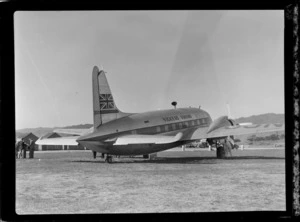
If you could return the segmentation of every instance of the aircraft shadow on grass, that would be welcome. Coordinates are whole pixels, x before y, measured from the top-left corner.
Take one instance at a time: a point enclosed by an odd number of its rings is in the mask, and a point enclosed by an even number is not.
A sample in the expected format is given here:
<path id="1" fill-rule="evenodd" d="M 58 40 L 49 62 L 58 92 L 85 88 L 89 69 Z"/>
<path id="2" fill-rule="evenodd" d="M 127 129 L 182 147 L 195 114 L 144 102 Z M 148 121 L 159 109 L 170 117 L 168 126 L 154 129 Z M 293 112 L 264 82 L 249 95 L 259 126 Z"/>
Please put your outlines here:
<path id="1" fill-rule="evenodd" d="M 286 158 L 282 157 L 276 157 L 254 156 L 232 156 L 234 157 L 229 157 L 225 159 L 218 159 L 215 157 L 158 157 L 154 159 L 148 160 L 150 159 L 134 158 L 114 158 L 113 162 L 110 164 L 120 164 L 133 163 L 131 164 L 138 163 L 146 163 L 167 164 L 217 164 L 224 161 L 235 160 L 283 160 Z M 104 159 L 98 158 L 100 159 L 84 160 L 73 160 L 69 162 L 92 163 L 105 163 Z"/>

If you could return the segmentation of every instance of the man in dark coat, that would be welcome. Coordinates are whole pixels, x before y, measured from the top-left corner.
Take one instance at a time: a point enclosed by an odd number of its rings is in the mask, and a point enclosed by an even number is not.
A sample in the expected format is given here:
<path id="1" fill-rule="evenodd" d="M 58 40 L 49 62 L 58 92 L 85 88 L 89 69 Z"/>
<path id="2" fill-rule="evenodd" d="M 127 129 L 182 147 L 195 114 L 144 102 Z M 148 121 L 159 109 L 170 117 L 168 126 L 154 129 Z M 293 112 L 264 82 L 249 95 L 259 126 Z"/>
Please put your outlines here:
<path id="1" fill-rule="evenodd" d="M 93 152 L 93 156 L 95 160 L 96 159 L 97 153 L 96 151 L 91 151 Z"/>
<path id="2" fill-rule="evenodd" d="M 16 158 L 20 158 L 21 154 L 21 141 L 18 141 L 15 146 L 15 148 Z"/>
<path id="3" fill-rule="evenodd" d="M 23 158 L 26 158 L 26 153 L 28 145 L 25 143 L 23 138 L 22 137 L 21 145 L 22 149 L 21 147 L 23 154 Z"/>
<path id="4" fill-rule="evenodd" d="M 231 151 L 233 148 L 234 142 L 232 138 L 228 136 L 225 140 L 225 144 L 224 144 L 226 148 L 226 153 L 227 151 L 232 158 L 232 152 Z"/>
<path id="5" fill-rule="evenodd" d="M 29 150 L 29 158 L 34 158 L 35 141 L 34 143 L 34 141 L 30 139 Z"/>

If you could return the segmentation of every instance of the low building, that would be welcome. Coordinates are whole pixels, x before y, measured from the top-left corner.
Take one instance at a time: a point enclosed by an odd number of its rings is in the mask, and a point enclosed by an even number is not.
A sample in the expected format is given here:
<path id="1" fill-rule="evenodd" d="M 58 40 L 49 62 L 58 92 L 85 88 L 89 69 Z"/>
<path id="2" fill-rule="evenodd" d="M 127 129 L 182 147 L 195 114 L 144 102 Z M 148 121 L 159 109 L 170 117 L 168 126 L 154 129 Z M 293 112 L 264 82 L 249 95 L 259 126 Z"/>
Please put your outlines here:
<path id="1" fill-rule="evenodd" d="M 76 140 L 79 137 L 77 136 L 61 137 L 60 134 L 56 133 L 49 133 L 39 138 L 36 142 L 39 151 L 52 150 L 85 150 L 85 148 L 77 143 Z"/>

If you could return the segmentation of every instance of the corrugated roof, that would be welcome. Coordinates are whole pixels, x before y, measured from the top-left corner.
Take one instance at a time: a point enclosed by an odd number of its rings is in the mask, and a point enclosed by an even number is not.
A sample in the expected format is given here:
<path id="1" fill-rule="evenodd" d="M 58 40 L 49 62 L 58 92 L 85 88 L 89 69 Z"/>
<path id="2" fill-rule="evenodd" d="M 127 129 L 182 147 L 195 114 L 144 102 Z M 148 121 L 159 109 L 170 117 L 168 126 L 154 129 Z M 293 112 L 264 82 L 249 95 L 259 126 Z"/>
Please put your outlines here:
<path id="1" fill-rule="evenodd" d="M 41 139 L 48 138 L 55 138 L 60 137 L 62 136 L 55 132 L 51 132 L 44 135 L 45 136 L 40 137 Z"/>
<path id="2" fill-rule="evenodd" d="M 31 135 L 37 138 L 38 138 L 36 135 L 31 132 L 29 133 L 22 133 L 17 136 L 17 139 L 20 139 L 25 138 Z"/>

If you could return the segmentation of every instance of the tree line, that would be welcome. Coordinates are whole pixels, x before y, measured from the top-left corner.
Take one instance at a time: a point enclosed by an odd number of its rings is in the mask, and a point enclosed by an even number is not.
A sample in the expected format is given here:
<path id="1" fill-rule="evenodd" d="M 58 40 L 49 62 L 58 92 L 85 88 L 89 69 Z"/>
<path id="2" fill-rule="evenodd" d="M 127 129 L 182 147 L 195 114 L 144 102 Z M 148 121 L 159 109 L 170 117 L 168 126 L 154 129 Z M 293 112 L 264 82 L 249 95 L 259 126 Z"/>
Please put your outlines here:
<path id="1" fill-rule="evenodd" d="M 285 137 L 285 135 L 283 134 L 280 135 L 276 134 L 271 134 L 271 135 L 263 137 L 255 136 L 257 135 L 252 135 L 247 138 L 247 140 L 251 142 L 258 141 L 277 140 L 284 139 Z"/>

